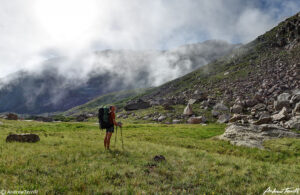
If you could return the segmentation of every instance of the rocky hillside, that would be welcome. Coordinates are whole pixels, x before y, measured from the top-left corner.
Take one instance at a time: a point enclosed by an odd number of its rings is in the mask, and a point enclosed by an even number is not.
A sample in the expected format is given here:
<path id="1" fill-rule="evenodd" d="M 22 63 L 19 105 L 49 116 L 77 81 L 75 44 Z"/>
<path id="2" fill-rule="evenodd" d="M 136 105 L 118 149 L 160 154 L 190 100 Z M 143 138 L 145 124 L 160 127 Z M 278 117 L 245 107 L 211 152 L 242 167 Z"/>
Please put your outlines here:
<path id="1" fill-rule="evenodd" d="M 118 117 L 165 123 L 202 123 L 216 121 L 220 123 L 231 123 L 220 139 L 230 140 L 234 144 L 262 148 L 263 140 L 281 137 L 299 137 L 300 123 L 300 12 L 294 16 L 282 22 L 278 26 L 246 45 L 236 50 L 229 55 L 222 58 L 180 78 L 169 82 L 159 87 L 149 90 L 145 93 L 129 101 L 124 108 L 126 110 Z"/>
<path id="2" fill-rule="evenodd" d="M 116 51 L 108 50 L 94 53 L 88 58 L 94 60 L 92 67 L 85 66 L 88 72 L 87 76 L 82 77 L 79 72 L 72 76 L 72 70 L 68 71 L 61 71 L 59 67 L 63 67 L 69 63 L 64 57 L 50 59 L 45 62 L 42 69 L 35 72 L 29 72 L 21 71 L 0 80 L 0 112 L 11 112 L 33 114 L 47 113 L 51 112 L 64 111 L 85 103 L 101 95 L 122 90 L 148 87 L 162 83 L 187 73 L 229 53 L 240 45 L 234 45 L 221 41 L 205 41 L 207 42 L 197 44 L 187 45 L 168 51 Z M 74 64 L 75 69 L 79 62 L 75 60 Z M 87 62 L 83 59 L 79 59 L 83 63 Z"/>
<path id="3" fill-rule="evenodd" d="M 294 90 L 300 88 L 300 69 L 299 65 L 300 61 L 300 50 L 299 46 L 300 36 L 300 14 L 298 14 L 282 22 L 276 27 L 248 44 L 241 47 L 230 54 L 220 59 L 182 77 L 169 82 L 143 95 L 142 99 L 149 102 L 156 102 L 172 104 L 187 103 L 189 99 L 195 99 L 199 101 L 206 99 L 217 101 L 223 100 L 227 105 L 232 105 L 237 98 L 241 99 L 245 101 L 249 101 L 255 98 L 269 105 L 272 105 L 277 96 L 284 92 L 290 93 Z"/>

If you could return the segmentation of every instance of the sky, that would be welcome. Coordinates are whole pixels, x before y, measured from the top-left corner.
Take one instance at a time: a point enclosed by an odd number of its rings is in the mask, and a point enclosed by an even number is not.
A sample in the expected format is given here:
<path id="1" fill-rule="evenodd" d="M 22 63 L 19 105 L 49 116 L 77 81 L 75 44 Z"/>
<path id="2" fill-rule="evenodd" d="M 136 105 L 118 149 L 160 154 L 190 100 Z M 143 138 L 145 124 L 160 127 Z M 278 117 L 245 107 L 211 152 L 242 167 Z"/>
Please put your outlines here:
<path id="1" fill-rule="evenodd" d="M 36 70 L 42 67 L 48 59 L 63 56 L 71 60 L 94 51 L 110 49 L 115 50 L 165 50 L 175 48 L 182 45 L 200 42 L 213 39 L 226 41 L 230 43 L 247 43 L 276 25 L 287 17 L 291 16 L 300 11 L 300 0 L 150 0 L 72 0 L 0 0 L 0 78 L 21 70 Z M 85 66 L 84 63 L 77 66 Z"/>

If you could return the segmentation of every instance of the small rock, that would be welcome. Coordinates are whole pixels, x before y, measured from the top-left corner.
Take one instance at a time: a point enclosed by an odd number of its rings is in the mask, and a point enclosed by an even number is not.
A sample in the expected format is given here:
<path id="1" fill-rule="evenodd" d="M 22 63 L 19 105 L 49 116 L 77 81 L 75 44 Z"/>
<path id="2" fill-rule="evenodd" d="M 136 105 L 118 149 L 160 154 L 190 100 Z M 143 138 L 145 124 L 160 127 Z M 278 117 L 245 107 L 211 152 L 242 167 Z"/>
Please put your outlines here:
<path id="1" fill-rule="evenodd" d="M 149 116 L 145 116 L 144 115 L 143 120 L 145 120 L 149 119 Z"/>
<path id="2" fill-rule="evenodd" d="M 166 161 L 165 157 L 162 155 L 156 155 L 153 159 L 154 161 L 159 162 Z"/>
<path id="3" fill-rule="evenodd" d="M 171 122 L 174 124 L 177 124 L 181 122 L 180 120 L 175 119 Z"/>

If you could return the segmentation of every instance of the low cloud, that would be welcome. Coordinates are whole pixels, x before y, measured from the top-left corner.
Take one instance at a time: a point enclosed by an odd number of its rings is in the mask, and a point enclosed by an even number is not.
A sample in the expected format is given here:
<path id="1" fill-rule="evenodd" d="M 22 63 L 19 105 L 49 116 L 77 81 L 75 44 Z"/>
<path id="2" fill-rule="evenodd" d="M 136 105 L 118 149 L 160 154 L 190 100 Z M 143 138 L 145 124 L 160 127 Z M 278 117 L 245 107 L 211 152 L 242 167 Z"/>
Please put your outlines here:
<path id="1" fill-rule="evenodd" d="M 123 50 L 146 51 L 147 55 L 153 56 L 150 67 L 143 67 L 147 70 L 153 72 L 152 76 L 155 80 L 153 85 L 161 84 L 167 78 L 174 78 L 182 74 L 182 69 L 191 70 L 191 63 L 187 61 L 181 61 L 181 68 L 169 66 L 177 57 L 170 54 L 170 58 L 162 57 L 155 53 L 161 50 L 176 48 L 181 45 L 200 42 L 211 39 L 224 40 L 230 43 L 246 43 L 268 30 L 286 17 L 293 15 L 300 10 L 300 2 L 296 0 L 287 0 L 283 1 L 277 0 L 270 1 L 264 0 L 219 0 L 213 1 L 209 0 L 197 1 L 188 0 L 184 1 L 178 0 L 160 0 L 148 1 L 130 0 L 126 1 L 118 0 L 111 1 L 107 0 L 100 1 L 92 0 L 30 0 L 26 1 L 20 0 L 1 0 L 0 5 L 0 78 L 21 70 L 37 72 L 49 65 L 48 60 L 64 57 L 62 62 L 54 64 L 65 76 L 85 80 L 95 66 L 93 54 L 96 51 L 109 50 Z M 129 74 L 141 65 L 134 61 L 142 61 L 143 55 L 133 56 L 129 53 L 125 60 L 131 62 L 122 66 L 121 70 L 117 68 L 115 74 Z M 105 62 L 98 63 L 103 69 L 114 67 L 114 59 L 105 59 Z M 148 50 L 153 51 L 153 54 L 149 54 Z M 158 66 L 161 71 L 156 71 Z"/>

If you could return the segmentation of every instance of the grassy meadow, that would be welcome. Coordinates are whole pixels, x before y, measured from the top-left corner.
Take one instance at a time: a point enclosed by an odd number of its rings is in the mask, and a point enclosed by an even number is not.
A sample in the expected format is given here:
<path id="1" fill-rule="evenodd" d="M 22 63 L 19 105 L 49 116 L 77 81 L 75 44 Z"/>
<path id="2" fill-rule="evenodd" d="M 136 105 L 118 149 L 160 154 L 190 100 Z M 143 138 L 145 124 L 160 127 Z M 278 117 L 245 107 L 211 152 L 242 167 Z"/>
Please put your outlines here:
<path id="1" fill-rule="evenodd" d="M 279 189 L 300 187 L 300 139 L 290 139 L 270 140 L 265 143 L 265 150 L 254 149 L 243 147 L 232 146 L 228 142 L 217 140 L 215 136 L 222 134 L 226 125 L 210 124 L 205 126 L 180 124 L 176 125 L 148 124 L 125 124 L 123 128 L 124 150 L 122 149 L 120 131 L 118 131 L 118 138 L 115 146 L 115 133 L 111 141 L 111 151 L 105 151 L 103 145 L 104 131 L 100 131 L 96 122 L 68 123 L 50 123 L 19 121 L 0 120 L 3 124 L 0 127 L 0 190 L 38 190 L 40 194 L 152 194 L 156 193 L 167 194 L 261 194 L 269 187 Z M 6 143 L 5 138 L 10 133 L 27 133 L 37 133 L 41 139 L 39 143 Z M 156 155 L 163 155 L 167 161 L 156 162 L 152 159 Z"/>

